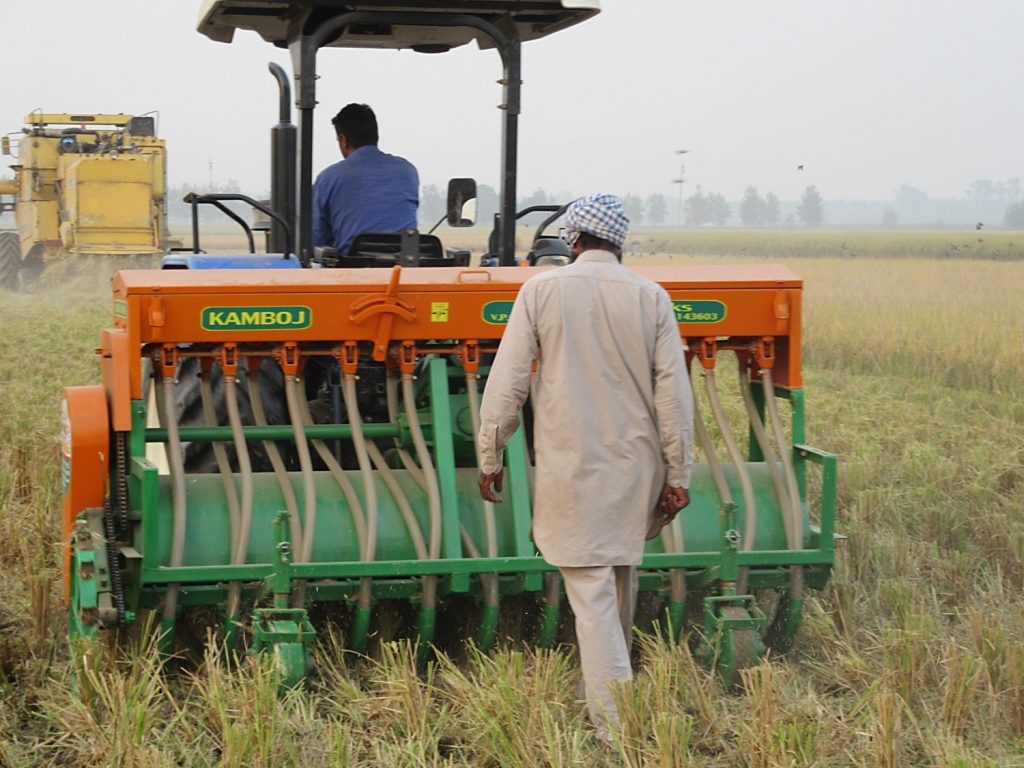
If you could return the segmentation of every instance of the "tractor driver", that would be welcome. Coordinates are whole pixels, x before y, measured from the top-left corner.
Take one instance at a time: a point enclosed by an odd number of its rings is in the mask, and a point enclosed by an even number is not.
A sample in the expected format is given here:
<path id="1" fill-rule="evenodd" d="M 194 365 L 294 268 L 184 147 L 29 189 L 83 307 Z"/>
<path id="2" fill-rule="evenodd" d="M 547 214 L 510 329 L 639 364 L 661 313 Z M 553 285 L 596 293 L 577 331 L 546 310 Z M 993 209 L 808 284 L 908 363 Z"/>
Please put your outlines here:
<path id="1" fill-rule="evenodd" d="M 415 228 L 418 204 L 419 180 L 416 168 L 404 158 L 382 152 L 378 148 L 378 128 L 375 114 L 368 105 L 351 103 L 340 110 L 332 120 L 343 160 L 329 166 L 318 175 L 313 188 L 313 238 L 315 246 L 332 246 L 342 255 L 346 255 L 356 235 L 367 232 L 398 232 L 407 228 Z"/>

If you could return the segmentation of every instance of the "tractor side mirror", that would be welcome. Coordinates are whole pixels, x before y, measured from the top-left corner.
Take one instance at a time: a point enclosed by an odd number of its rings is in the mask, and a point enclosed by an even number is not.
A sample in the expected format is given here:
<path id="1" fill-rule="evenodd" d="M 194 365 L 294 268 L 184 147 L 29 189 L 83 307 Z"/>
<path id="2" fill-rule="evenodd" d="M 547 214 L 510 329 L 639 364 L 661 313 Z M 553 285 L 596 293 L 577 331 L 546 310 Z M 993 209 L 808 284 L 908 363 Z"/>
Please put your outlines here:
<path id="1" fill-rule="evenodd" d="M 477 207 L 477 191 L 475 179 L 469 178 L 454 178 L 449 180 L 447 196 L 447 223 L 453 227 L 467 227 L 472 226 L 476 223 Z"/>

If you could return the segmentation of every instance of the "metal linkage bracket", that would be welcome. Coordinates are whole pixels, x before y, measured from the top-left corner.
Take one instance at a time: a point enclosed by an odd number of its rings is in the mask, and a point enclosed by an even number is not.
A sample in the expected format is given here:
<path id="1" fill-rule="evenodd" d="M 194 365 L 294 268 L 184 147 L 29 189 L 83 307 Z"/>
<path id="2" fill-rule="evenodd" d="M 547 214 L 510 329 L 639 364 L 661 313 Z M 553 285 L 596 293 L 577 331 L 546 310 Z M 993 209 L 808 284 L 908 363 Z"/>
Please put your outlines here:
<path id="1" fill-rule="evenodd" d="M 100 508 L 86 509 L 75 523 L 74 538 L 74 557 L 72 565 L 73 595 L 70 620 L 74 623 L 73 632 L 80 635 L 92 635 L 99 628 L 113 628 L 119 625 L 119 613 L 115 603 L 108 559 L 108 550 L 104 522 L 104 510 Z M 135 618 L 131 612 L 125 612 L 124 621 L 129 622 Z"/>
<path id="2" fill-rule="evenodd" d="M 703 601 L 704 621 L 704 631 L 710 654 L 709 662 L 727 688 L 737 683 L 736 674 L 740 668 L 752 665 L 763 655 L 766 649 L 761 639 L 767 619 L 752 595 L 719 595 L 706 597 Z"/>
<path id="3" fill-rule="evenodd" d="M 273 608 L 254 609 L 252 643 L 248 652 L 253 655 L 267 651 L 273 655 L 280 676 L 279 687 L 282 691 L 295 688 L 301 685 L 312 666 L 310 647 L 316 634 L 305 609 L 288 607 L 292 577 L 291 545 L 288 539 L 287 512 L 282 511 L 276 517 L 274 525 L 277 542 L 272 574 L 268 579 L 270 589 L 273 593 Z"/>
<path id="4" fill-rule="evenodd" d="M 398 292 L 401 275 L 401 267 L 396 265 L 392 269 L 388 284 L 383 294 L 369 295 L 354 302 L 351 308 L 349 319 L 354 324 L 361 324 L 375 316 L 380 316 L 376 338 L 374 339 L 372 356 L 375 361 L 382 362 L 386 359 L 393 323 L 396 316 L 408 322 L 412 322 L 416 319 L 415 306 L 398 298 Z"/>

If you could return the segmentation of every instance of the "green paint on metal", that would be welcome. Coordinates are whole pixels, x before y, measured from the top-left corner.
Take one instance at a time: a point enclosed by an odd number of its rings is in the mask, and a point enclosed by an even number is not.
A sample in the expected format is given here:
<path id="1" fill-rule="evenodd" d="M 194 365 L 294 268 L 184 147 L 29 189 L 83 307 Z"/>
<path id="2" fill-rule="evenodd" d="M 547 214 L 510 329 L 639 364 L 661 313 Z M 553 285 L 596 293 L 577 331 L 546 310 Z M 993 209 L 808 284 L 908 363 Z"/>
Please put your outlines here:
<path id="1" fill-rule="evenodd" d="M 128 302 L 122 299 L 116 299 L 113 303 L 113 314 L 115 318 L 127 318 L 128 314 Z"/>
<path id="2" fill-rule="evenodd" d="M 369 634 L 371 614 L 371 609 L 357 607 L 354 616 L 348 645 L 350 649 L 358 653 L 365 653 Z"/>
<path id="3" fill-rule="evenodd" d="M 273 648 L 273 656 L 275 663 L 275 670 L 278 675 L 278 686 L 279 692 L 283 693 L 301 686 L 311 665 L 309 658 L 310 652 L 304 643 L 274 643 Z"/>
<path id="4" fill-rule="evenodd" d="M 224 647 L 230 655 L 237 648 L 241 621 L 241 617 L 237 614 L 225 616 L 225 624 Z"/>
<path id="5" fill-rule="evenodd" d="M 517 556 L 524 557 L 535 555 L 536 550 L 530 538 L 532 519 L 532 512 L 529 488 L 529 473 L 527 452 L 522 426 L 511 437 L 507 443 L 505 452 L 506 464 L 506 491 L 511 500 L 511 509 L 513 522 L 514 552 Z"/>
<path id="6" fill-rule="evenodd" d="M 497 507 L 498 557 L 465 558 L 459 535 L 460 523 L 480 542 L 484 536 L 477 482 L 478 472 L 458 414 L 463 405 L 462 370 L 442 357 L 431 357 L 417 383 L 417 400 L 428 404 L 422 413 L 424 432 L 433 454 L 442 497 L 442 554 L 437 560 L 418 560 L 395 499 L 376 476 L 380 511 L 377 561 L 361 562 L 354 525 L 344 496 L 328 471 L 315 471 L 318 530 L 331 530 L 332 536 L 317 537 L 311 562 L 297 564 L 280 560 L 279 537 L 272 530 L 285 501 L 273 473 L 255 474 L 252 537 L 246 564 L 231 566 L 227 504 L 219 475 L 189 474 L 185 566 L 168 568 L 172 527 L 170 481 L 143 457 L 146 442 L 166 442 L 166 430 L 145 428 L 145 403 L 133 401 L 129 472 L 130 517 L 141 522 L 131 543 L 142 555 L 123 560 L 128 608 L 159 607 L 168 584 L 182 583 L 178 606 L 225 605 L 228 583 L 241 580 L 246 604 L 273 595 L 275 609 L 258 609 L 253 616 L 254 644 L 273 652 L 284 682 L 293 683 L 306 674 L 313 631 L 305 612 L 287 608 L 291 580 L 300 579 L 307 583 L 306 600 L 313 602 L 353 600 L 363 579 L 372 579 L 372 599 L 419 600 L 424 578 L 437 578 L 439 596 L 466 592 L 482 598 L 482 574 L 500 574 L 501 595 L 542 594 L 544 575 L 557 570 L 537 554 L 529 536 L 532 515 L 527 450 L 521 429 L 506 448 L 506 503 Z M 743 529 L 745 502 L 736 471 L 729 466 L 723 468 L 737 507 L 724 511 L 707 466 L 694 467 L 690 506 L 679 514 L 688 551 L 667 553 L 658 539 L 648 543 L 642 566 L 641 589 L 664 595 L 668 569 L 681 569 L 689 590 L 705 590 L 747 614 L 715 607 L 705 625 L 721 637 L 707 636 L 726 656 L 718 668 L 735 671 L 761 640 L 764 628 L 746 597 L 734 595 L 738 568 L 749 568 L 749 590 L 786 591 L 789 567 L 804 566 L 807 586 L 824 586 L 834 561 L 833 531 L 836 501 L 836 456 L 803 445 L 804 409 L 802 391 L 776 388 L 775 396 L 791 401 L 794 464 L 798 472 L 807 536 L 804 550 L 789 551 L 768 468 L 758 460 L 747 463 L 759 516 L 753 551 L 740 553 L 727 533 Z M 784 595 L 770 635 L 772 647 L 790 644 L 801 617 L 801 606 Z M 395 476 L 425 531 L 428 520 L 426 494 L 405 470 L 395 469 Z M 806 465 L 821 467 L 819 529 L 811 527 L 805 494 Z M 557 639 L 559 607 L 544 603 L 538 643 L 549 648 Z M 184 442 L 232 441 L 230 427 L 181 429 Z M 481 604 L 479 642 L 491 646 L 502 608 Z M 247 440 L 294 440 L 291 426 L 253 427 L 245 427 Z M 435 609 L 420 606 L 417 629 L 423 654 L 436 632 Z M 364 434 L 371 439 L 397 439 L 408 445 L 408 427 L 367 423 Z M 372 627 L 370 611 L 356 611 L 349 645 L 365 645 Z M 350 425 L 318 424 L 307 428 L 310 438 L 351 439 Z M 72 578 L 73 605 L 101 601 L 96 587 Z M 674 634 L 683 626 L 685 605 L 668 604 L 669 630 Z M 97 627 L 68 617 L 70 634 L 94 634 Z M 174 621 L 164 624 L 163 647 L 172 651 Z M 301 495 L 302 476 L 293 472 L 287 480 Z M 358 469 L 345 472 L 360 490 Z M 232 635 L 231 616 L 225 634 Z"/>
<path id="7" fill-rule="evenodd" d="M 486 653 L 493 649 L 496 641 L 499 612 L 499 605 L 484 604 L 482 607 L 481 624 L 477 637 L 477 642 L 480 649 Z"/>
<path id="8" fill-rule="evenodd" d="M 292 573 L 295 579 L 340 579 L 414 577 L 428 575 L 468 576 L 492 573 L 543 573 L 558 571 L 540 556 L 535 557 L 461 558 L 450 560 L 410 560 L 361 562 L 357 560 L 341 562 L 334 561 L 293 564 Z M 270 575 L 271 565 L 265 564 L 164 567 L 143 570 L 141 576 L 147 585 L 179 583 L 186 584 L 201 584 L 213 581 L 257 580 Z M 640 569 L 668 569 L 677 568 L 700 569 L 696 574 L 688 574 L 688 582 L 698 586 L 706 586 L 719 577 L 720 554 L 716 552 L 679 553 L 659 553 L 647 555 L 640 565 Z M 781 551 L 771 552 L 739 552 L 736 558 L 738 566 L 761 567 L 772 565 L 780 567 L 795 565 L 832 565 L 835 553 L 819 550 Z M 712 567 L 715 571 L 710 582 L 701 578 Z"/>
<path id="9" fill-rule="evenodd" d="M 201 442 L 228 441 L 232 439 L 231 427 L 190 427 L 179 429 L 181 442 Z M 294 428 L 286 425 L 273 425 L 271 426 L 245 426 L 242 431 L 247 440 L 283 440 L 294 441 L 295 437 Z M 317 424 L 305 426 L 306 439 L 351 439 L 353 429 L 347 424 Z M 402 437 L 402 429 L 396 425 L 386 424 L 364 424 L 363 432 L 366 439 L 378 439 Z M 167 441 L 169 432 L 164 428 L 151 428 L 145 430 L 145 442 L 150 443 L 162 443 Z M 428 440 L 432 432 L 424 424 L 424 433 Z"/>
<path id="10" fill-rule="evenodd" d="M 705 637 L 708 641 L 709 662 L 727 689 L 738 683 L 737 673 L 739 669 L 752 665 L 766 650 L 760 638 L 766 619 L 752 596 L 722 595 L 705 598 L 703 602 Z"/>
<path id="11" fill-rule="evenodd" d="M 98 631 L 98 623 L 92 620 L 98 603 L 95 580 L 86 574 L 91 573 L 94 567 L 93 551 L 88 550 L 77 551 L 73 553 L 71 564 L 72 568 L 69 589 L 68 615 L 69 637 L 73 640 L 80 638 L 94 638 Z"/>
<path id="12" fill-rule="evenodd" d="M 749 390 L 752 396 L 756 411 L 763 425 L 765 422 L 765 416 L 766 406 L 764 392 L 759 380 L 750 379 Z M 748 430 L 748 460 L 751 462 L 764 462 L 764 454 L 754 432 L 752 425 Z"/>
<path id="13" fill-rule="evenodd" d="M 560 618 L 560 605 L 555 605 L 545 604 L 543 608 L 543 619 L 538 641 L 538 646 L 545 649 L 550 649 L 554 646 L 557 635 L 557 631 Z"/>
<path id="14" fill-rule="evenodd" d="M 670 600 L 666 614 L 667 623 L 666 630 L 668 634 L 668 638 L 673 642 L 677 642 L 681 636 L 685 622 L 686 610 L 686 603 L 682 601 Z"/>
<path id="15" fill-rule="evenodd" d="M 485 304 L 481 310 L 483 322 L 494 325 L 503 325 L 507 324 L 509 318 L 513 307 L 514 302 L 510 301 L 492 301 Z"/>
<path id="16" fill-rule="evenodd" d="M 433 642 L 436 630 L 436 609 L 421 605 L 418 615 L 417 626 L 418 645 L 417 646 L 417 657 L 418 663 L 424 663 Z"/>
<path id="17" fill-rule="evenodd" d="M 255 654 L 270 652 L 273 657 L 279 692 L 283 693 L 301 685 L 312 666 L 311 654 L 309 648 L 316 636 L 305 609 L 288 607 L 293 575 L 292 568 L 291 545 L 288 539 L 288 513 L 281 511 L 274 517 L 273 530 L 276 545 L 273 572 L 270 578 L 270 587 L 273 593 L 273 608 L 254 610 L 252 644 L 248 652 Z"/>
<path id="18" fill-rule="evenodd" d="M 158 642 L 158 653 L 162 659 L 168 658 L 173 654 L 175 641 L 175 618 L 164 618 L 161 621 Z"/>
<path id="19" fill-rule="evenodd" d="M 683 324 L 696 323 L 705 324 L 722 322 L 727 314 L 727 307 L 723 302 L 715 300 L 673 300 L 673 306 L 677 323 Z"/>
<path id="20" fill-rule="evenodd" d="M 202 310 L 200 322 L 203 330 L 210 331 L 248 331 L 299 330 L 309 328 L 312 323 L 313 312 L 309 306 L 276 306 L 206 307 Z"/>
<path id="21" fill-rule="evenodd" d="M 428 362 L 431 422 L 436 426 L 433 437 L 435 467 L 437 472 L 441 501 L 442 528 L 441 533 L 441 553 L 444 558 L 460 558 L 462 554 L 460 531 L 459 500 L 460 496 L 456 478 L 454 448 L 451 430 L 441 427 L 452 424 L 449 395 L 449 381 L 446 361 L 440 357 L 435 357 Z M 469 591 L 468 575 L 458 574 L 453 577 L 452 590 L 459 592 Z"/>

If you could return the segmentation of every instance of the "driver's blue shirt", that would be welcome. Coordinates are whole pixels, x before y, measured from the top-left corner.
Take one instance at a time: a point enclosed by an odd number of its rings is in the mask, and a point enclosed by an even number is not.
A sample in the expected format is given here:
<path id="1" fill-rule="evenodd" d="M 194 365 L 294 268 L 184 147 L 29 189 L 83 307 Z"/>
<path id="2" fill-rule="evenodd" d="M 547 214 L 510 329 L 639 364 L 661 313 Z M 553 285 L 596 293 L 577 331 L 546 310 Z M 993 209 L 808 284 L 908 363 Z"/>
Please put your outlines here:
<path id="1" fill-rule="evenodd" d="M 403 158 L 382 152 L 374 145 L 366 145 L 356 149 L 345 159 L 328 167 L 319 174 L 313 187 L 313 244 L 332 246 L 345 255 L 355 237 L 363 232 L 398 232 L 403 229 L 416 227 L 419 186 L 418 174 L 415 167 Z"/>

